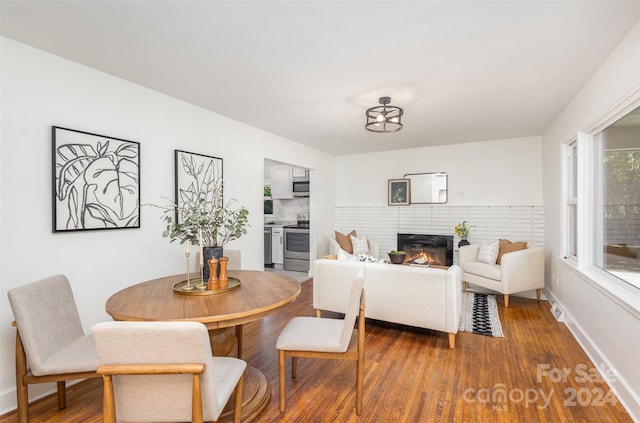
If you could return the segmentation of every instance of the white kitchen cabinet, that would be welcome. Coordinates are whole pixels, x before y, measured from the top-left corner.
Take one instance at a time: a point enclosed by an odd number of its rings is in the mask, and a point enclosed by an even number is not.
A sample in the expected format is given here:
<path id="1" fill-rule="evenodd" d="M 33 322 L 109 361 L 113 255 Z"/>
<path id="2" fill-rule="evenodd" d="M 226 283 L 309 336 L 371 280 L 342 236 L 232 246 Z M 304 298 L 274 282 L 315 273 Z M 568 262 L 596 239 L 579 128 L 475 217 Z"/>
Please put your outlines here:
<path id="1" fill-rule="evenodd" d="M 293 198 L 292 191 L 292 170 L 291 166 L 276 166 L 271 168 L 271 195 L 273 199 L 289 199 Z"/>
<path id="2" fill-rule="evenodd" d="M 283 265 L 283 248 L 284 250 L 283 227 L 272 227 L 271 233 L 272 251 L 272 263 Z"/>
<path id="3" fill-rule="evenodd" d="M 309 176 L 308 169 L 295 166 L 292 169 L 292 176 L 295 178 L 302 178 L 307 177 Z"/>

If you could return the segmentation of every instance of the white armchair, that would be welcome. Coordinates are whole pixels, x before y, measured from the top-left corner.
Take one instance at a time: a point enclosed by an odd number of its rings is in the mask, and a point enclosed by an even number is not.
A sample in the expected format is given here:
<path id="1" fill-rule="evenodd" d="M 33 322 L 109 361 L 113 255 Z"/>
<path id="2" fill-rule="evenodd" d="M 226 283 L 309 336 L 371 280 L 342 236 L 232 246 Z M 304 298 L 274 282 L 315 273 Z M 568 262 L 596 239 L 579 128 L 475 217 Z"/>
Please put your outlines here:
<path id="1" fill-rule="evenodd" d="M 459 264 L 462 270 L 463 291 L 466 291 L 468 283 L 483 287 L 504 294 L 505 307 L 508 307 L 509 295 L 535 289 L 538 301 L 540 300 L 540 292 L 544 285 L 544 248 L 532 246 L 525 249 L 504 254 L 501 258 L 501 264 L 490 264 L 478 261 L 479 243 L 460 247 L 459 252 Z"/>

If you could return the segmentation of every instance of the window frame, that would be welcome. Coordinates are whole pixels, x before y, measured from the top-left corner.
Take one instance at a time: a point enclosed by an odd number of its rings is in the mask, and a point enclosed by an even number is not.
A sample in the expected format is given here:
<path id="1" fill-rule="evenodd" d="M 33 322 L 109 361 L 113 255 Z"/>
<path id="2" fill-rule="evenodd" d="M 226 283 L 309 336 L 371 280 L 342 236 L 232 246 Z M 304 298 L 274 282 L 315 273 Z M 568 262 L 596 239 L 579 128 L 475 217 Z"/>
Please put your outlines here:
<path id="1" fill-rule="evenodd" d="M 574 264 L 577 263 L 577 246 L 578 242 L 577 237 L 578 230 L 577 223 L 578 199 L 577 176 L 577 156 L 578 144 L 577 139 L 574 139 L 568 144 L 563 145 L 564 156 L 564 189 L 563 198 L 565 199 L 564 204 L 563 222 L 565 222 L 565 226 L 562 251 L 565 259 L 571 260 Z M 571 209 L 576 219 L 576 227 L 573 229 Z"/>
<path id="2" fill-rule="evenodd" d="M 600 187 L 595 187 L 601 170 L 596 168 L 594 160 L 596 153 L 596 135 L 604 130 L 621 118 L 640 106 L 640 88 L 612 109 L 603 117 L 583 131 L 578 131 L 576 140 L 577 146 L 577 204 L 576 257 L 568 255 L 568 250 L 570 225 L 568 209 L 570 193 L 570 167 L 565 159 L 563 188 L 564 192 L 563 207 L 563 262 L 587 278 L 595 287 L 633 312 L 640 313 L 640 288 L 625 281 L 596 266 L 595 259 L 595 239 L 594 234 L 598 224 L 594 209 Z M 564 145 L 563 157 L 567 157 L 574 140 Z"/>

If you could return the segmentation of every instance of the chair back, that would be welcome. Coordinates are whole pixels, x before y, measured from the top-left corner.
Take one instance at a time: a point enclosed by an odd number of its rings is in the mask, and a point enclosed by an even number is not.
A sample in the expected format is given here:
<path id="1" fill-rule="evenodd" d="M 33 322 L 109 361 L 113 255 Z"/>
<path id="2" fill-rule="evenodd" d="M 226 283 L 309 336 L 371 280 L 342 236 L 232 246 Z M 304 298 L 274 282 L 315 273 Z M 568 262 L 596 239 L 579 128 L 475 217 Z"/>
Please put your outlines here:
<path id="1" fill-rule="evenodd" d="M 101 365 L 204 363 L 205 368 L 202 378 L 202 392 L 203 412 L 205 421 L 216 420 L 225 404 L 219 404 L 214 387 L 214 370 L 212 352 L 207 329 L 202 323 L 181 321 L 182 322 L 111 322 L 99 323 L 93 327 L 93 334 Z M 113 377 L 114 394 L 118 421 L 161 422 L 190 421 L 192 414 L 192 376 L 187 374 L 178 375 L 121 375 Z"/>
<path id="2" fill-rule="evenodd" d="M 69 281 L 64 275 L 58 274 L 8 291 L 8 297 L 32 373 L 37 376 L 65 372 L 62 368 L 52 369 L 50 359 L 66 347 L 85 337 Z M 78 369 L 71 363 L 68 371 L 95 371 L 95 365 L 85 369 Z M 75 357 L 76 362 L 85 360 Z"/>
<path id="3" fill-rule="evenodd" d="M 352 336 L 356 319 L 359 313 L 361 297 L 363 292 L 364 276 L 364 269 L 360 269 L 357 273 L 352 284 L 347 309 L 345 314 L 344 323 L 341 334 L 340 345 L 346 349 L 348 346 Z"/>

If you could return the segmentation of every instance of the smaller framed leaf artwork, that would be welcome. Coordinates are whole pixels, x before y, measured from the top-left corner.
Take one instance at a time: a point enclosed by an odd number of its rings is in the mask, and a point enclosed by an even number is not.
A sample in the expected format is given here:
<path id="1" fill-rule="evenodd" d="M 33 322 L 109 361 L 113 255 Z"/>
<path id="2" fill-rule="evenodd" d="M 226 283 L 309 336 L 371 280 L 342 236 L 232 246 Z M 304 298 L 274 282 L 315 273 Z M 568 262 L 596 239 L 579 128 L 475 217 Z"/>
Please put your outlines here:
<path id="1" fill-rule="evenodd" d="M 140 143 L 123 139 L 60 127 L 52 125 L 52 162 L 53 232 L 134 228 L 140 228 Z"/>
<path id="2" fill-rule="evenodd" d="M 223 203 L 223 158 L 179 150 L 175 150 L 175 201 L 178 211 L 196 207 L 204 211 L 211 210 L 221 207 Z M 181 223 L 181 218 L 176 210 L 176 222 Z"/>
<path id="3" fill-rule="evenodd" d="M 405 206 L 410 204 L 410 179 L 388 179 L 388 206 Z"/>

